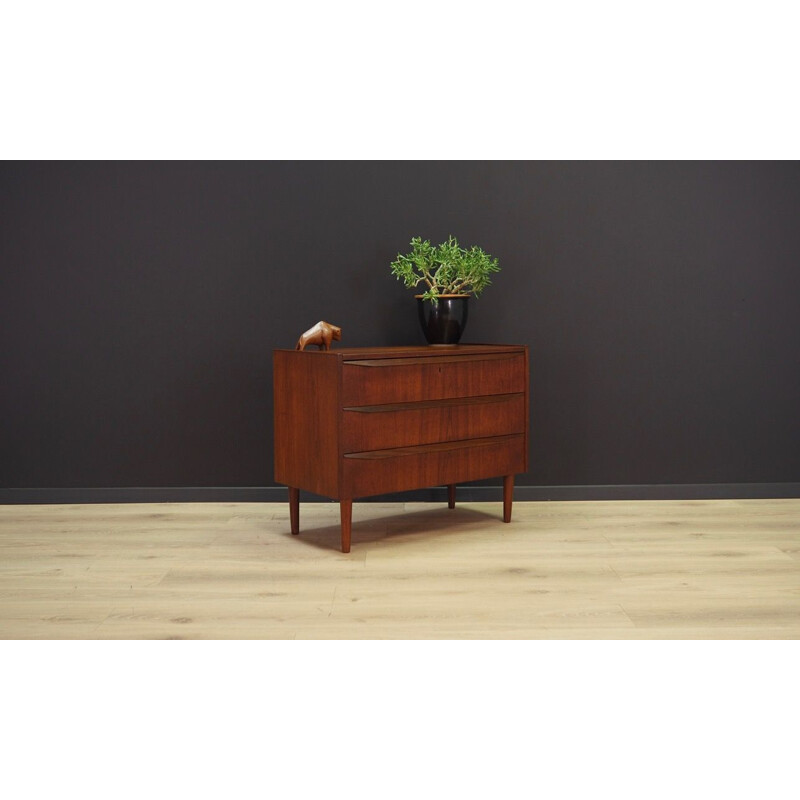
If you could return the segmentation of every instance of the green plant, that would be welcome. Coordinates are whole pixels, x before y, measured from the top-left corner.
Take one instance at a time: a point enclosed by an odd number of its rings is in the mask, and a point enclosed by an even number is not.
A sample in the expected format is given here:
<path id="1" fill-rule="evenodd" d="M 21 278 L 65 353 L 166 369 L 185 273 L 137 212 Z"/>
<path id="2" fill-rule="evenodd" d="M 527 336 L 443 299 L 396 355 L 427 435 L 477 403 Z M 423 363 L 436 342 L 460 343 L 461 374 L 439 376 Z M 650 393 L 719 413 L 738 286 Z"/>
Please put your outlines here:
<path id="1" fill-rule="evenodd" d="M 498 260 L 485 253 L 480 247 L 474 246 L 468 249 L 460 247 L 456 238 L 450 235 L 446 241 L 437 246 L 431 246 L 430 241 L 415 237 L 411 239 L 411 253 L 400 255 L 391 264 L 391 270 L 398 280 L 403 280 L 406 287 L 411 288 L 423 283 L 428 287 L 421 297 L 437 304 L 439 295 L 456 294 L 472 294 L 477 297 L 485 287 L 491 284 L 490 274 L 499 271 Z"/>

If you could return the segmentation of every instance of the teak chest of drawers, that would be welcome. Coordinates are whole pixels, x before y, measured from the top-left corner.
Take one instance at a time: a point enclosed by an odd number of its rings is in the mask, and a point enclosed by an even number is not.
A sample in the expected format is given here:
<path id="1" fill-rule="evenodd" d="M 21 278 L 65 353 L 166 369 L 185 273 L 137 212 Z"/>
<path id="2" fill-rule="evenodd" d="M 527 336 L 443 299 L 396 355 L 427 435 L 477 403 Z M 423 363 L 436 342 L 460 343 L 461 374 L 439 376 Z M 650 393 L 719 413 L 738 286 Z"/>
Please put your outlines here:
<path id="1" fill-rule="evenodd" d="M 276 482 L 288 485 L 292 534 L 299 533 L 299 489 L 338 499 L 341 510 L 341 551 L 349 553 L 353 498 L 447 484 L 450 508 L 454 507 L 456 483 L 500 476 L 504 478 L 504 521 L 510 522 L 514 474 L 528 470 L 528 352 L 525 346 L 489 345 L 463 345 L 446 347 L 345 348 L 327 351 L 273 350 L 274 405 L 274 473 Z"/>

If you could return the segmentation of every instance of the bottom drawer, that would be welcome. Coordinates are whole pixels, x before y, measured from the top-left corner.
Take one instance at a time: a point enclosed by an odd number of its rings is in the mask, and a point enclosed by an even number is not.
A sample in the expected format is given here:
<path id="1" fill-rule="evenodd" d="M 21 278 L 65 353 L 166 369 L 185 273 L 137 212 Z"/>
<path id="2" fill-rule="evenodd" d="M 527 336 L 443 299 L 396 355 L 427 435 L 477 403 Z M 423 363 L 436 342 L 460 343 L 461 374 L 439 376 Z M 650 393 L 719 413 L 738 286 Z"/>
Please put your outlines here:
<path id="1" fill-rule="evenodd" d="M 352 454 L 344 456 L 343 475 L 344 494 L 354 498 L 519 473 L 525 471 L 525 436 L 514 435 Z"/>

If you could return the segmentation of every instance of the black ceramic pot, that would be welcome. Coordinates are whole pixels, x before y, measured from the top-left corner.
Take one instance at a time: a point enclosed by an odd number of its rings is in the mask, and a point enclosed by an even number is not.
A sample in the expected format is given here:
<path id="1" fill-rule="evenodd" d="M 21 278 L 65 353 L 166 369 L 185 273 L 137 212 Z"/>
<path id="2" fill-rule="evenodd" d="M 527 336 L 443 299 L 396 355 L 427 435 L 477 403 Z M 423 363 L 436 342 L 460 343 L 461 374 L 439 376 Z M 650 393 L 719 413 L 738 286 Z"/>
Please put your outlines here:
<path id="1" fill-rule="evenodd" d="M 417 296 L 419 318 L 427 341 L 430 345 L 454 345 L 458 343 L 464 331 L 468 315 L 468 295 L 443 295 L 438 298 L 438 304 Z"/>

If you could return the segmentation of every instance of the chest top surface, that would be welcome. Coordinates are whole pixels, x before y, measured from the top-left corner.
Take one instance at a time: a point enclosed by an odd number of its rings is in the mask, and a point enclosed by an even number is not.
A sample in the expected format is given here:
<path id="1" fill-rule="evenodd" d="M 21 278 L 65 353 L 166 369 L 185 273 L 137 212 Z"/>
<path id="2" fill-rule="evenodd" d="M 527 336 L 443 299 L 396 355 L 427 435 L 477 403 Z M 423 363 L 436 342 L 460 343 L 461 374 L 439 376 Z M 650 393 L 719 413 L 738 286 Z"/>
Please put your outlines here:
<path id="1" fill-rule="evenodd" d="M 526 349 L 524 345 L 486 344 L 468 344 L 464 345 L 426 346 L 345 347 L 328 350 L 303 350 L 304 355 L 310 353 L 316 356 L 340 358 L 344 361 L 349 361 L 366 359 L 421 358 L 429 358 L 522 352 Z M 274 352 L 302 352 L 300 351 L 277 348 Z"/>

